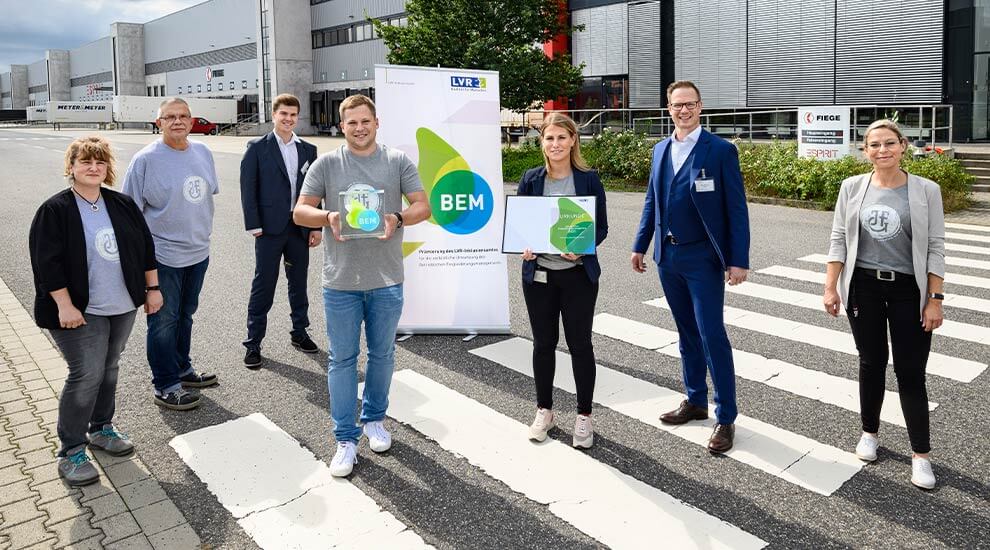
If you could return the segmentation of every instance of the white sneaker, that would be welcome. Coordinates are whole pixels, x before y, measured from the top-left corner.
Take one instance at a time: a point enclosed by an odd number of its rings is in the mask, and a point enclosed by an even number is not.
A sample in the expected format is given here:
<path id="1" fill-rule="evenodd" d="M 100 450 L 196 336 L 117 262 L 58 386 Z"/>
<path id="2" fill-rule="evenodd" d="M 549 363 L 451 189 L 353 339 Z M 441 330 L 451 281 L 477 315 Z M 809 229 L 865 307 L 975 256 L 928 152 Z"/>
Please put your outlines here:
<path id="1" fill-rule="evenodd" d="M 582 448 L 587 449 L 592 447 L 594 440 L 594 434 L 591 416 L 578 414 L 575 421 L 572 446 L 576 448 Z"/>
<path id="2" fill-rule="evenodd" d="M 864 432 L 856 447 L 855 452 L 856 456 L 863 461 L 872 462 L 877 459 L 877 450 L 879 446 L 879 441 L 876 436 Z"/>
<path id="3" fill-rule="evenodd" d="M 555 418 L 552 410 L 546 409 L 538 408 L 535 418 L 529 429 L 529 439 L 534 441 L 543 442 L 547 437 L 547 432 L 555 426 Z"/>
<path id="4" fill-rule="evenodd" d="M 937 483 L 933 472 L 931 463 L 928 458 L 916 457 L 912 457 L 912 475 L 911 482 L 916 486 L 925 489 L 933 489 Z"/>
<path id="5" fill-rule="evenodd" d="M 330 471 L 332 476 L 337 477 L 345 477 L 351 474 L 354 465 L 357 461 L 356 446 L 353 442 L 346 441 L 338 443 L 337 450 L 330 464 Z"/>
<path id="6" fill-rule="evenodd" d="M 371 450 L 377 453 L 381 453 L 390 449 L 391 445 L 391 437 L 389 432 L 385 429 L 382 421 L 375 421 L 364 424 L 363 433 L 368 437 Z"/>

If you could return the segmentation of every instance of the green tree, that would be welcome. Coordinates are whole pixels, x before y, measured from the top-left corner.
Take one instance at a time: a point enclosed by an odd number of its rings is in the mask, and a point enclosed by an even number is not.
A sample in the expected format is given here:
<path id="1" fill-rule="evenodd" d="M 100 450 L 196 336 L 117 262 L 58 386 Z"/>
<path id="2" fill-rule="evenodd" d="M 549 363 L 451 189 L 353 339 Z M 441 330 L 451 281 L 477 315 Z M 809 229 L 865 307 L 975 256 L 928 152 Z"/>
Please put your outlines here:
<path id="1" fill-rule="evenodd" d="M 375 29 L 389 49 L 388 62 L 401 65 L 436 66 L 499 71 L 502 108 L 520 111 L 541 105 L 544 100 L 573 95 L 577 92 L 582 81 L 581 68 L 572 66 L 568 55 L 558 55 L 551 60 L 537 46 L 562 33 L 569 34 L 573 31 L 566 16 L 566 3 L 559 0 L 410 0 L 406 5 L 408 26 L 390 26 L 374 20 Z"/>

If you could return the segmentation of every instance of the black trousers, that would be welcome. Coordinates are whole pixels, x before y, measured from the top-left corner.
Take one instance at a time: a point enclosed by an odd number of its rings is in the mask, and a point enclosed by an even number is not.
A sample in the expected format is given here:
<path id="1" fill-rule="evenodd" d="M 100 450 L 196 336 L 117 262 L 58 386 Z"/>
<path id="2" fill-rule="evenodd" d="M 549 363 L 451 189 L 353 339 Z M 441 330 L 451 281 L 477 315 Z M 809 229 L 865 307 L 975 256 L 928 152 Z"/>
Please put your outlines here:
<path id="1" fill-rule="evenodd" d="M 548 283 L 523 283 L 523 292 L 534 338 L 533 365 L 537 396 L 537 403 L 540 408 L 552 409 L 553 382 L 555 373 L 555 354 L 559 338 L 559 322 L 562 317 L 566 342 L 571 356 L 577 394 L 577 410 L 579 414 L 591 415 L 595 378 L 595 358 L 591 338 L 594 313 L 599 284 L 590 282 L 583 265 L 565 270 L 547 270 Z"/>
<path id="2" fill-rule="evenodd" d="M 291 336 L 300 338 L 306 335 L 306 329 L 309 325 L 307 283 L 309 260 L 308 238 L 304 234 L 300 227 L 290 221 L 282 233 L 272 235 L 265 233 L 255 239 L 256 268 L 248 304 L 247 339 L 242 343 L 249 348 L 259 348 L 267 332 L 267 316 L 273 304 L 280 267 L 284 264 L 284 268 L 287 281 L 292 327 Z"/>
<path id="3" fill-rule="evenodd" d="M 930 449 L 929 413 L 925 374 L 926 366 L 931 346 L 932 333 L 924 331 L 919 310 L 919 290 L 913 275 L 897 273 L 895 281 L 884 281 L 857 269 L 852 278 L 847 313 L 860 358 L 860 398 L 862 427 L 864 432 L 877 433 L 880 425 L 880 413 L 884 397 L 886 368 L 891 350 L 902 410 L 912 448 L 915 453 L 928 453 Z M 887 342 L 888 326 L 890 338 L 890 351 Z"/>

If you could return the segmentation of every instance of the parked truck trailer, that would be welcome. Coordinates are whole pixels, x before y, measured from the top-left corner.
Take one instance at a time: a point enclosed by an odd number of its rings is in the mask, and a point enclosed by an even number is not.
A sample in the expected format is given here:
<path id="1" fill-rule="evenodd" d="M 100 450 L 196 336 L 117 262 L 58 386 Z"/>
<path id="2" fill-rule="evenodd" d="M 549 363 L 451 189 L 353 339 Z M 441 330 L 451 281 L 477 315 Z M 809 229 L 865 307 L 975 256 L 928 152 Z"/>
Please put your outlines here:
<path id="1" fill-rule="evenodd" d="M 113 97 L 113 118 L 116 123 L 152 123 L 156 120 L 159 106 L 165 98 L 161 97 L 133 96 L 125 96 L 121 95 Z M 232 124 L 237 122 L 237 101 L 232 99 L 211 99 L 205 98 L 183 97 L 182 99 L 188 103 L 192 116 L 206 119 L 210 122 L 220 124 Z"/>

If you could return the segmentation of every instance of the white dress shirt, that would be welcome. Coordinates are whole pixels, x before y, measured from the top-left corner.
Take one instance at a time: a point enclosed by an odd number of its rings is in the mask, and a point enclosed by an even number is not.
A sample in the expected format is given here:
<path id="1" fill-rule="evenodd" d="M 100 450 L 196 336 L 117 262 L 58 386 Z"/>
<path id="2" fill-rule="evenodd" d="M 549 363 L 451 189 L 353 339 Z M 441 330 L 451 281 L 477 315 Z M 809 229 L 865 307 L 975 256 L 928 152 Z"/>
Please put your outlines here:
<path id="1" fill-rule="evenodd" d="M 284 143 L 277 133 L 275 137 L 285 164 L 290 183 L 291 196 L 290 201 L 290 212 L 294 207 L 293 199 L 296 197 L 297 179 L 299 168 L 298 153 L 296 144 L 300 141 L 296 134 L 293 132 L 288 143 Z"/>
<path id="2" fill-rule="evenodd" d="M 672 137 L 670 146 L 671 148 L 671 159 L 675 176 L 690 155 L 699 138 L 702 129 L 700 125 L 687 135 L 683 141 L 677 138 L 676 130 Z"/>

